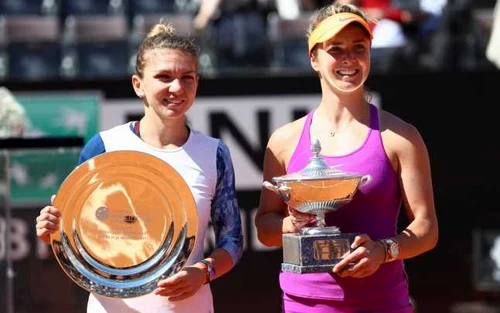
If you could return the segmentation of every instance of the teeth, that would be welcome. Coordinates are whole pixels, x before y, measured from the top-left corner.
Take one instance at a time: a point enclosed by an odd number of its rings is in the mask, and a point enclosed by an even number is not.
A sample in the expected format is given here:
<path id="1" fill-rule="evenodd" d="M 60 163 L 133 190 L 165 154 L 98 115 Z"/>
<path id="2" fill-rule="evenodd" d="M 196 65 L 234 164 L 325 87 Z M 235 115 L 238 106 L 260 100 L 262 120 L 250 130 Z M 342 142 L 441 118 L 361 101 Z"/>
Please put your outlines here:
<path id="1" fill-rule="evenodd" d="M 344 75 L 352 75 L 356 73 L 356 71 L 354 70 L 342 70 L 338 71 L 339 74 Z"/>
<path id="2" fill-rule="evenodd" d="M 182 103 L 182 100 L 176 99 L 164 99 L 164 101 L 169 103 L 178 104 Z"/>

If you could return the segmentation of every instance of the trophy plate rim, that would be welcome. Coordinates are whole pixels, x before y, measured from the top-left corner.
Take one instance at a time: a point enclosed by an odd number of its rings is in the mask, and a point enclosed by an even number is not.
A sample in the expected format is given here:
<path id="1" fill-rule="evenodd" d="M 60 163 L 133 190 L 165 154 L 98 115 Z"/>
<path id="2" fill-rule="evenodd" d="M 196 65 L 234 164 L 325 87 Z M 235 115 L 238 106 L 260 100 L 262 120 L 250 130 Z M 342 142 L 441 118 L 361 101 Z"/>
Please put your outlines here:
<path id="1" fill-rule="evenodd" d="M 129 298 L 136 297 L 155 291 L 158 281 L 178 272 L 185 264 L 194 247 L 198 229 L 198 215 L 195 200 L 187 183 L 173 167 L 158 157 L 142 152 L 125 150 L 108 152 L 96 156 L 77 166 L 66 178 L 61 185 L 52 204 L 62 212 L 58 229 L 52 234 L 50 243 L 55 257 L 63 271 L 78 285 L 87 291 L 111 298 Z"/>

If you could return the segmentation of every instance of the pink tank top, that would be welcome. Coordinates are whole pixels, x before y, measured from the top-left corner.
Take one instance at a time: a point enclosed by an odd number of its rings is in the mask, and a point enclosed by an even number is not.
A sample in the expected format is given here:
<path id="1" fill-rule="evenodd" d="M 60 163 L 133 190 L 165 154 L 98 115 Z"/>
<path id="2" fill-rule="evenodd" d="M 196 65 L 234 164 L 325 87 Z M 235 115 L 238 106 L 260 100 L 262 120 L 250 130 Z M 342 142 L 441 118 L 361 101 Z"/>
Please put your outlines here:
<path id="1" fill-rule="evenodd" d="M 374 240 L 390 237 L 396 235 L 401 198 L 397 175 L 392 168 L 383 146 L 379 125 L 378 112 L 377 108 L 370 104 L 370 127 L 367 137 L 361 146 L 347 155 L 337 156 L 322 156 L 329 165 L 344 164 L 339 169 L 348 173 L 358 173 L 362 175 L 371 175 L 372 179 L 368 184 L 360 188 L 350 203 L 336 211 L 327 214 L 326 219 L 327 226 L 338 226 L 343 233 L 366 233 Z M 342 278 L 330 273 L 298 274 L 284 272 L 280 273 L 280 285 L 283 291 L 292 295 L 308 298 L 354 301 L 365 301 L 371 299 L 390 298 L 394 300 L 408 303 L 408 284 L 403 261 L 398 260 L 383 264 L 373 275 L 361 279 L 348 277 Z M 310 134 L 310 127 L 314 111 L 311 111 L 307 116 L 299 142 L 290 160 L 287 173 L 294 173 L 304 168 L 312 156 Z"/>

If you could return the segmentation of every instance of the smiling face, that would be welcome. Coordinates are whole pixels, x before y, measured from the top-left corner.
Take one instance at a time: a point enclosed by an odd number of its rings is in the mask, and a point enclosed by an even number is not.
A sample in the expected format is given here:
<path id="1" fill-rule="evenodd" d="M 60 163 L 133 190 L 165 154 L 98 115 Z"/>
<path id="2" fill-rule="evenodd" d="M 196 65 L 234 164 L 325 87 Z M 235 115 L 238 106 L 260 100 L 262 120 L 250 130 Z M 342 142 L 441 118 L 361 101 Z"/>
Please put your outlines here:
<path id="1" fill-rule="evenodd" d="M 316 49 L 311 54 L 311 64 L 314 70 L 320 74 L 321 80 L 338 90 L 344 92 L 351 92 L 356 90 L 362 86 L 368 77 L 370 69 L 370 39 L 365 29 L 354 23 L 348 25 L 336 35 L 328 41 L 318 44 Z"/>
<path id="2" fill-rule="evenodd" d="M 193 104 L 196 94 L 198 83 L 198 77 L 196 72 L 197 66 L 197 60 L 193 55 L 185 51 L 177 49 L 162 48 L 158 49 L 148 50 L 144 55 L 145 64 L 141 78 L 137 75 L 133 75 L 132 82 L 135 92 L 139 97 L 144 99 L 146 115 L 155 114 L 163 121 L 171 119 L 184 120 L 185 114 Z"/>

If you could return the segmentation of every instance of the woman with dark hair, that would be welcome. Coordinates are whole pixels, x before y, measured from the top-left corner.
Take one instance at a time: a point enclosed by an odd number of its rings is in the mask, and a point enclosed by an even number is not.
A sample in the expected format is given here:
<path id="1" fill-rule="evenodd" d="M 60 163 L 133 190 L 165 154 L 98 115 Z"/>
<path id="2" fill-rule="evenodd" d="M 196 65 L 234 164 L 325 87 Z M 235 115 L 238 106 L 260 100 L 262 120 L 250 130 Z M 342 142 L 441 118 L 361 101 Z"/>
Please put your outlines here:
<path id="1" fill-rule="evenodd" d="M 175 274 L 160 281 L 155 291 L 146 295 L 128 299 L 108 298 L 90 292 L 87 312 L 154 313 L 172 313 L 215 312 L 209 283 L 231 270 L 241 257 L 243 248 L 243 240 L 239 207 L 236 199 L 234 171 L 229 150 L 221 140 L 210 137 L 193 129 L 186 124 L 186 114 L 194 102 L 198 85 L 198 50 L 191 39 L 176 34 L 170 25 L 159 23 L 154 26 L 140 46 L 137 54 L 136 73 L 132 77 L 132 85 L 137 96 L 143 101 L 145 113 L 141 120 L 127 123 L 96 134 L 82 149 L 79 164 L 103 153 L 122 150 L 132 150 L 147 153 L 162 159 L 170 165 L 184 178 L 195 200 L 198 213 L 198 232 L 195 245 L 184 267 Z M 59 228 L 61 211 L 52 206 L 46 206 L 41 210 L 36 223 L 37 236 L 46 243 L 50 243 L 50 234 Z M 204 259 L 204 237 L 211 219 L 215 234 L 216 248 Z"/>

